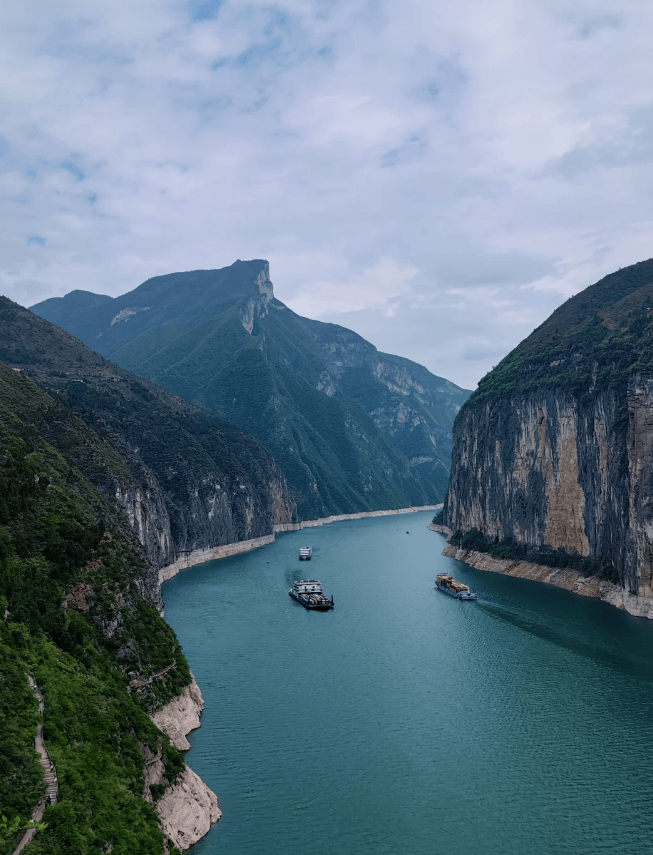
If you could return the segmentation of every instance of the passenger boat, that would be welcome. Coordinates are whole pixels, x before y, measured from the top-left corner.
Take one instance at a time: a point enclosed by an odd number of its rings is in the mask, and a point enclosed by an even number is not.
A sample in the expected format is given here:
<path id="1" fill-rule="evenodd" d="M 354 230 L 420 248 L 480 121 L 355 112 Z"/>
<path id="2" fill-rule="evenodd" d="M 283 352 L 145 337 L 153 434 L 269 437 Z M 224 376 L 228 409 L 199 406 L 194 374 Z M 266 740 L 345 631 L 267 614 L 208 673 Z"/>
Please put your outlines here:
<path id="1" fill-rule="evenodd" d="M 323 594 L 321 583 L 315 580 L 303 580 L 294 582 L 293 587 L 289 591 L 289 595 L 307 609 L 318 610 L 328 610 L 334 608 L 334 601 L 332 596 L 330 598 Z"/>
<path id="2" fill-rule="evenodd" d="M 436 582 L 438 589 L 460 600 L 477 600 L 477 594 L 471 591 L 469 587 L 463 583 L 455 579 L 449 574 L 438 574 Z"/>
<path id="3" fill-rule="evenodd" d="M 299 560 L 310 560 L 312 556 L 312 547 L 303 547 L 299 549 Z"/>

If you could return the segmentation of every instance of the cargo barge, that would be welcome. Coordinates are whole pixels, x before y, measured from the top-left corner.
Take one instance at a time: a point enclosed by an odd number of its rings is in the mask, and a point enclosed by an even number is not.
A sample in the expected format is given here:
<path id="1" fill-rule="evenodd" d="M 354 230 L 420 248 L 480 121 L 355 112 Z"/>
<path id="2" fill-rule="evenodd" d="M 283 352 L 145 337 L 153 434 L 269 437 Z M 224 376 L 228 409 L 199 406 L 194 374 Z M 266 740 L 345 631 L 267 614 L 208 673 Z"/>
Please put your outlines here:
<path id="1" fill-rule="evenodd" d="M 471 591 L 469 587 L 463 583 L 455 579 L 449 574 L 439 574 L 436 581 L 436 585 L 438 589 L 460 600 L 477 600 L 477 594 Z"/>
<path id="2" fill-rule="evenodd" d="M 328 610 L 334 608 L 334 601 L 332 596 L 330 598 L 323 594 L 321 583 L 315 580 L 303 580 L 294 582 L 293 587 L 289 591 L 289 595 L 307 609 L 316 610 Z"/>

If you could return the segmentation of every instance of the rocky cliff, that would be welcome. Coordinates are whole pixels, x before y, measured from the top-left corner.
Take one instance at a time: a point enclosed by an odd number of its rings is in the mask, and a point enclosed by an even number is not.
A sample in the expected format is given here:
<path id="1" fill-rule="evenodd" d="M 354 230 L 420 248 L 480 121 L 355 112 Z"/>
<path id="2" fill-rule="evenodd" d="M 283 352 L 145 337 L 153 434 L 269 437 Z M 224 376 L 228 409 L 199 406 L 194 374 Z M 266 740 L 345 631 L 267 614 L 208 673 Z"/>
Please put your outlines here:
<path id="1" fill-rule="evenodd" d="M 169 565 L 192 552 L 272 534 L 275 525 L 296 521 L 296 510 L 287 483 L 272 459 L 256 441 L 174 395 L 115 366 L 65 332 L 5 298 L 0 298 L 0 360 L 49 390 L 67 410 L 88 426 L 86 438 L 78 431 L 72 432 L 65 418 L 47 419 L 43 427 L 52 441 L 65 448 L 90 481 L 124 512 L 155 568 Z M 150 596 L 158 597 L 158 574 L 152 572 Z"/>
<path id="2" fill-rule="evenodd" d="M 175 743 L 197 723 L 201 700 L 174 632 L 154 608 L 160 604 L 157 570 L 149 562 L 126 516 L 85 475 L 83 470 L 116 472 L 119 479 L 129 478 L 129 465 L 71 407 L 64 394 L 48 392 L 20 371 L 0 362 L 0 695 L 0 816 L 0 855 L 11 855 L 20 831 L 45 792 L 43 771 L 33 747 L 37 724 L 41 725 L 38 702 L 27 682 L 27 674 L 35 676 L 43 701 L 43 734 L 59 780 L 57 803 L 44 807 L 44 821 L 29 848 L 41 852 L 136 852 L 153 855 L 169 852 L 160 823 L 170 838 L 183 844 L 204 831 L 216 817 L 217 801 L 186 767 Z M 175 725 L 172 743 L 147 715 Z"/>
<path id="3" fill-rule="evenodd" d="M 554 567 L 566 567 L 619 584 L 630 596 L 648 598 L 653 593 L 653 266 L 653 259 L 616 272 L 569 300 L 488 374 L 462 409 L 456 422 L 450 484 L 442 521 L 455 532 L 453 542 L 506 559 L 526 559 Z"/>
<path id="4" fill-rule="evenodd" d="M 379 353 L 375 347 L 348 329 L 299 317 L 274 297 L 268 264 L 263 260 L 239 261 L 222 270 L 178 273 L 149 280 L 130 292 L 110 301 L 80 291 L 33 306 L 34 311 L 60 325 L 118 364 L 165 387 L 256 437 L 278 462 L 296 496 L 301 519 L 380 509 L 431 504 L 442 500 L 447 485 L 453 419 L 468 393 L 408 360 Z"/>
<path id="5" fill-rule="evenodd" d="M 163 794 L 156 804 L 156 810 L 162 831 L 170 842 L 181 850 L 188 849 L 207 834 L 212 825 L 222 817 L 217 796 L 187 765 L 171 785 L 167 781 L 162 757 L 160 752 L 146 761 L 146 784 L 144 795 L 146 800 L 152 801 L 151 793 L 158 787 L 165 787 Z M 170 740 L 179 750 L 188 750 L 190 745 L 186 737 L 189 732 L 201 726 L 200 717 L 205 705 L 199 687 L 194 679 L 179 696 L 160 709 L 150 714 L 151 720 Z"/>

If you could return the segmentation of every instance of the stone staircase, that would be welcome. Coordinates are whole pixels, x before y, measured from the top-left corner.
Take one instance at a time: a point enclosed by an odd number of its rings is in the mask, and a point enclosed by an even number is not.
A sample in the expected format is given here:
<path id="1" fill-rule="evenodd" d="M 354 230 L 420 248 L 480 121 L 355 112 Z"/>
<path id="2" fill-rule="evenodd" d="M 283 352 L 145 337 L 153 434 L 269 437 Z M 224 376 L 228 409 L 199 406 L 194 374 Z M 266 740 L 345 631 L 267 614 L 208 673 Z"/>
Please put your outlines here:
<path id="1" fill-rule="evenodd" d="M 56 803 L 58 795 L 58 782 L 55 768 L 44 744 L 43 737 L 43 725 L 41 721 L 37 726 L 37 732 L 34 746 L 38 753 L 40 762 L 43 769 L 47 788 L 45 795 L 36 807 L 32 815 L 32 821 L 41 821 L 46 807 Z M 36 833 L 36 828 L 32 827 L 27 830 L 20 840 L 12 855 L 19 855 L 22 851 L 32 840 Z M 39 702 L 39 711 L 43 716 L 44 708 L 44 700 L 32 675 L 28 675 L 28 681 Z"/>
<path id="2" fill-rule="evenodd" d="M 57 800 L 58 790 L 58 782 L 54 765 L 50 759 L 44 746 L 45 756 L 41 753 L 40 762 L 43 768 L 47 789 L 45 797 L 46 805 L 55 804 Z M 37 731 L 37 739 L 40 734 L 42 740 L 42 731 L 39 735 Z M 40 724 L 38 730 L 40 731 L 42 727 Z"/>
<path id="3" fill-rule="evenodd" d="M 35 747 L 39 755 L 39 759 L 44 772 L 47 789 L 44 800 L 45 806 L 56 803 L 58 792 L 58 782 L 55 768 L 45 746 L 43 738 L 43 726 L 42 722 L 37 725 L 37 733 L 35 743 Z M 29 682 L 39 702 L 39 711 L 43 716 L 44 708 L 44 701 L 42 696 L 33 677 L 28 675 Z"/>

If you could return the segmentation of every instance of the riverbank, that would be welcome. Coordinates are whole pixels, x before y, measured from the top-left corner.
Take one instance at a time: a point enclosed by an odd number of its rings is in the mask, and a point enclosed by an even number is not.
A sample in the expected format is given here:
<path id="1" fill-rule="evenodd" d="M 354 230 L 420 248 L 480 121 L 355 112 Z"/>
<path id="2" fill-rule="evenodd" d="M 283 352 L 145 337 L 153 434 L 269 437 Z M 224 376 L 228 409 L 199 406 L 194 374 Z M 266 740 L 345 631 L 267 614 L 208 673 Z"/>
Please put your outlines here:
<path id="1" fill-rule="evenodd" d="M 211 827 L 222 816 L 217 795 L 187 766 L 176 782 L 168 787 L 156 806 L 161 828 L 166 836 L 174 845 L 183 850 L 187 849 L 207 834 Z M 411 513 L 427 510 L 438 511 L 440 505 L 376 511 L 333 516 L 287 525 L 276 525 L 271 535 L 186 553 L 173 563 L 159 570 L 159 584 L 172 578 L 181 571 L 203 563 L 254 550 L 274 542 L 278 533 L 301 530 L 347 520 Z M 186 737 L 189 732 L 201 726 L 200 716 L 204 708 L 204 701 L 199 687 L 193 678 L 192 683 L 184 689 L 183 693 L 160 710 L 150 716 L 154 724 L 167 735 L 179 750 L 187 750 L 191 747 Z M 150 785 L 164 783 L 163 766 L 160 755 L 149 759 L 146 765 L 146 792 Z"/>
<path id="2" fill-rule="evenodd" d="M 295 524 L 285 524 L 275 525 L 272 534 L 258 538 L 246 540 L 206 549 L 195 550 L 185 554 L 179 558 L 173 563 L 159 569 L 159 584 L 174 577 L 182 570 L 188 569 L 196 565 L 250 551 L 269 544 L 275 541 L 276 534 L 321 526 L 336 522 L 392 515 L 412 513 L 429 510 L 438 511 L 443 504 L 425 506 L 337 515 L 311 520 L 302 521 Z"/>
<path id="3" fill-rule="evenodd" d="M 180 850 L 187 850 L 205 836 L 222 815 L 216 795 L 189 766 L 187 764 L 174 783 L 168 785 L 155 806 L 161 829 L 167 838 Z M 200 716 L 204 708 L 204 699 L 194 678 L 181 694 L 159 710 L 149 716 L 152 721 L 170 740 L 178 749 L 185 751 L 191 748 L 186 735 L 201 726 Z M 145 774 L 146 783 L 144 794 L 145 799 L 151 802 L 150 789 L 152 785 L 167 784 L 160 745 L 156 756 L 146 757 Z"/>
<path id="4" fill-rule="evenodd" d="M 526 561 L 498 559 L 484 553 L 447 545 L 441 554 L 468 564 L 478 569 L 544 583 L 565 589 L 582 596 L 597 598 L 635 616 L 653 619 L 653 598 L 633 595 L 620 586 L 594 576 L 585 577 L 576 571 L 566 568 L 555 568 Z M 445 527 L 429 525 L 430 530 L 446 535 Z"/>

